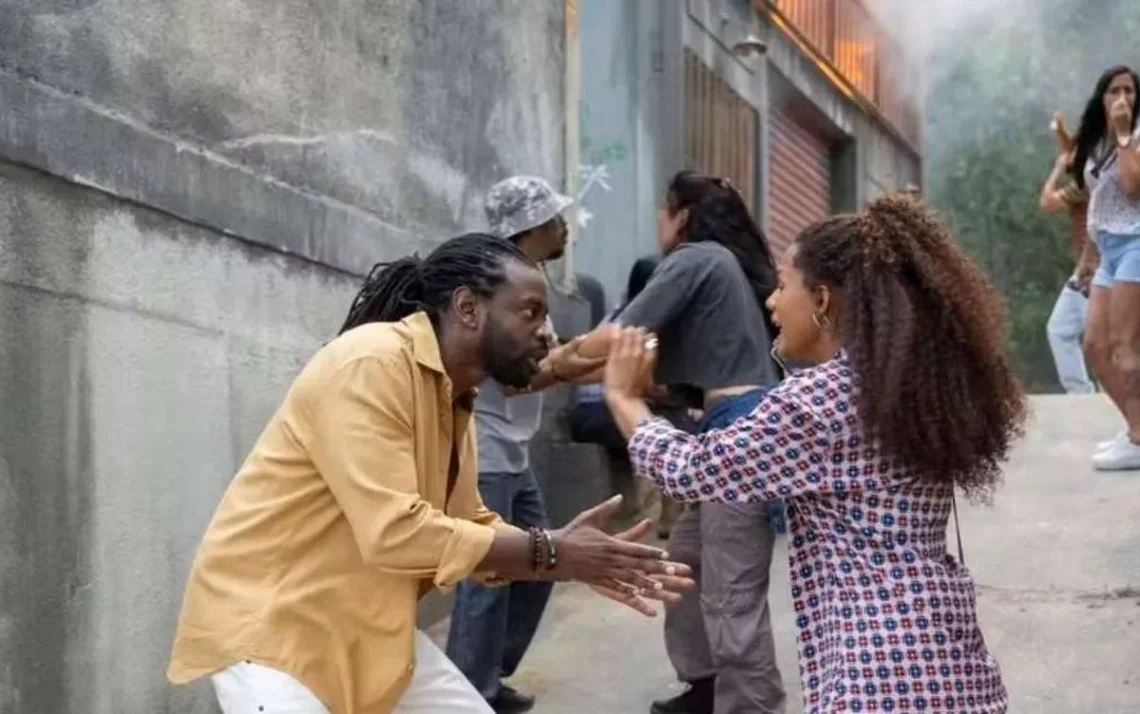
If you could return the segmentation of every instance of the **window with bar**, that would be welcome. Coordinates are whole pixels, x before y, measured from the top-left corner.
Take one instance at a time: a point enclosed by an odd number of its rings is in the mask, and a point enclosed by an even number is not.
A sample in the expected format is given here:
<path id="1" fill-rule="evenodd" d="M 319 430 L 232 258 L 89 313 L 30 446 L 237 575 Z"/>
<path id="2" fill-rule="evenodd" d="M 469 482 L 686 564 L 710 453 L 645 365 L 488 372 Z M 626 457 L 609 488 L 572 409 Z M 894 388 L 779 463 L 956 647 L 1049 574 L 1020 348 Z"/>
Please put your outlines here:
<path id="1" fill-rule="evenodd" d="M 882 29 L 861 0 L 755 0 L 756 4 L 777 14 L 805 42 L 833 67 L 852 89 L 877 108 L 882 117 L 916 149 L 919 145 L 919 117 L 915 99 L 917 95 L 913 80 L 913 70 L 901 49 Z"/>
<path id="2" fill-rule="evenodd" d="M 684 159 L 686 167 L 709 174 L 728 178 L 740 192 L 751 210 L 755 210 L 756 197 L 755 178 L 757 115 L 752 106 L 735 92 L 726 82 L 710 69 L 691 50 L 685 49 L 684 76 L 685 107 L 684 114 Z"/>

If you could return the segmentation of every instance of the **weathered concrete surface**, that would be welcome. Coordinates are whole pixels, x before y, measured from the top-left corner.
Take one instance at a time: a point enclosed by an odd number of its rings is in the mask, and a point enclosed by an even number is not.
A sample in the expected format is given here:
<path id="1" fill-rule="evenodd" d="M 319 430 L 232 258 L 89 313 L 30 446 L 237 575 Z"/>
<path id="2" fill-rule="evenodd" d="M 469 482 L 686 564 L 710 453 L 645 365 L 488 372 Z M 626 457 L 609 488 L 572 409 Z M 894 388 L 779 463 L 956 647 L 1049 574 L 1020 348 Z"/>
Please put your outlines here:
<path id="1" fill-rule="evenodd" d="M 393 259 L 430 240 L 482 224 L 481 194 L 507 173 L 523 171 L 553 179 L 563 176 L 564 3 L 523 0 L 398 0 L 313 3 L 302 0 L 4 0 L 0 8 L 0 155 L 158 208 L 188 220 L 356 272 L 378 258 Z"/>
<path id="2" fill-rule="evenodd" d="M 1140 473 L 1096 473 L 1088 462 L 1095 444 L 1119 431 L 1122 422 L 1102 397 L 1041 397 L 1034 400 L 1036 416 L 1027 439 L 1010 463 L 1006 483 L 989 507 L 966 507 L 961 514 L 967 562 L 978 581 L 981 623 L 1002 664 L 1015 703 L 1014 712 L 1051 712 L 1131 714 L 1140 709 Z"/>
<path id="3" fill-rule="evenodd" d="M 581 584 L 558 585 L 533 646 L 517 676 L 512 681 L 515 686 L 541 698 L 535 710 L 541 714 L 578 714 L 585 711 L 600 714 L 644 714 L 653 700 L 681 692 L 665 653 L 662 634 L 662 617 L 648 618 L 600 598 Z M 781 540 L 773 559 L 771 595 L 779 661 L 790 703 L 789 713 L 799 710 L 799 685 L 796 665 L 794 623 L 791 617 L 778 617 L 791 612 L 785 539 Z M 448 622 L 443 620 L 428 631 L 441 646 L 445 644 Z"/>
<path id="4" fill-rule="evenodd" d="M 1136 714 L 1140 704 L 1140 473 L 1097 474 L 1088 465 L 1093 445 L 1119 428 L 1119 421 L 1103 398 L 1044 397 L 1034 399 L 1035 418 L 1009 466 L 1005 483 L 990 505 L 960 504 L 966 560 L 978 583 L 980 620 L 989 643 L 999 659 L 1013 700 L 1012 714 Z M 581 586 L 559 586 L 533 649 L 516 679 L 517 685 L 541 696 L 541 714 L 646 712 L 650 701 L 676 686 L 662 644 L 660 619 L 648 620 L 596 597 Z M 780 663 L 789 695 L 789 714 L 802 711 L 783 541 L 773 568 L 771 597 Z M 442 639 L 447 625 L 441 622 L 432 633 Z"/>
<path id="5" fill-rule="evenodd" d="M 163 675 L 191 555 L 225 487 L 301 365 L 338 328 L 362 273 L 375 262 L 430 248 L 446 237 L 485 225 L 479 206 L 486 188 L 509 173 L 526 172 L 557 180 L 563 173 L 564 3 L 556 0 L 332 0 L 2 0 L 0 9 L 0 434 L 0 714 L 190 714 L 216 711 L 207 687 L 170 688 Z"/>
<path id="6" fill-rule="evenodd" d="M 0 677 L 0 712 L 7 714 L 210 712 L 213 706 L 194 689 L 171 690 L 163 679 L 184 580 L 195 548 L 222 492 L 294 375 L 316 346 L 335 332 L 357 283 L 343 274 L 265 251 L 46 175 L 0 162 L 0 390 L 6 407 L 0 411 Z"/>

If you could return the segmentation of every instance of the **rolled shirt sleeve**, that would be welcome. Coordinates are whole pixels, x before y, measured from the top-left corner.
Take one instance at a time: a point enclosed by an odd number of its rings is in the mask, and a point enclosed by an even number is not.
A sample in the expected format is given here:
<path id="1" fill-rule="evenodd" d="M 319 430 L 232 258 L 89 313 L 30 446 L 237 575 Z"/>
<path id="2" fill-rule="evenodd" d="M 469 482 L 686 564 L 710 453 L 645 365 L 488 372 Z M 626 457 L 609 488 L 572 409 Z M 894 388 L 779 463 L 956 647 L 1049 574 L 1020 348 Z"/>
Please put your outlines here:
<path id="1" fill-rule="evenodd" d="M 414 403 L 410 365 L 399 360 L 366 355 L 340 366 L 322 386 L 312 405 L 313 436 L 308 447 L 315 464 L 345 514 L 364 561 L 385 571 L 405 577 L 430 580 L 438 587 L 448 587 L 471 575 L 488 553 L 498 527 L 497 518 L 484 508 L 475 520 L 452 518 L 423 499 L 418 490 L 412 407 Z"/>
<path id="2" fill-rule="evenodd" d="M 520 529 L 502 520 L 499 514 L 487 509 L 480 498 L 479 504 L 471 520 L 474 522 L 493 527 L 496 531 L 507 531 L 518 532 Z M 488 587 L 497 587 L 509 584 L 510 580 L 503 578 L 493 571 L 481 571 L 472 573 L 470 578 Z"/>

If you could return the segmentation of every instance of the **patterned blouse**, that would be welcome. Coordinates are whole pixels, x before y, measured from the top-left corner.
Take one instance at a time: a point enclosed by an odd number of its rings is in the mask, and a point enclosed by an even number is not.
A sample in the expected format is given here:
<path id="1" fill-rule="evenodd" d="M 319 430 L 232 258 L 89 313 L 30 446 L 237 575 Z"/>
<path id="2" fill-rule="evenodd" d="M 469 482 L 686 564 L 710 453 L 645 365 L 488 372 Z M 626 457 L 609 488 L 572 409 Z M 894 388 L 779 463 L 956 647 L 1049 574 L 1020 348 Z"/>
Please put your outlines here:
<path id="1" fill-rule="evenodd" d="M 653 416 L 641 421 L 628 446 L 634 469 L 677 500 L 725 502 L 786 498 L 790 531 L 790 581 L 796 616 L 800 670 L 807 714 L 846 712 L 941 712 L 947 714 L 999 714 L 1007 711 L 1008 699 L 996 660 L 987 649 L 976 619 L 975 588 L 967 571 L 946 550 L 946 530 L 952 503 L 952 487 L 923 483 L 903 464 L 886 458 L 862 436 L 853 399 L 853 372 L 842 352 L 834 360 L 791 377 L 767 395 L 754 412 L 725 429 L 692 436 Z"/>

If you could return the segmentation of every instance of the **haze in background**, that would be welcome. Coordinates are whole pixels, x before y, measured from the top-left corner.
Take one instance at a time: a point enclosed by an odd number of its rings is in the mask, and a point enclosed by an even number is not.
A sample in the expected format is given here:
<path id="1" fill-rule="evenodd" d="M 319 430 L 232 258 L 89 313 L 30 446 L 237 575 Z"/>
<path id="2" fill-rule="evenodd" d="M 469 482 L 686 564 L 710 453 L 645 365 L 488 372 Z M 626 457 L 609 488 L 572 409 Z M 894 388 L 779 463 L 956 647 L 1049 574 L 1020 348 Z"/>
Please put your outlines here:
<path id="1" fill-rule="evenodd" d="M 1068 239 L 1069 223 L 1062 217 L 1041 215 L 1037 209 L 1038 192 L 1056 156 L 1049 125 L 1052 112 L 1061 111 L 1073 132 L 1098 76 L 1111 65 L 1140 65 L 1140 3 L 1135 0 L 867 0 L 873 11 L 920 64 L 922 76 L 908 87 L 923 104 L 924 189 L 927 201 L 944 216 L 957 240 L 985 267 L 1009 301 L 1012 354 L 1025 381 L 1037 391 L 1057 391 L 1058 387 L 1045 336 L 1045 324 L 1060 287 L 1073 268 Z"/>

